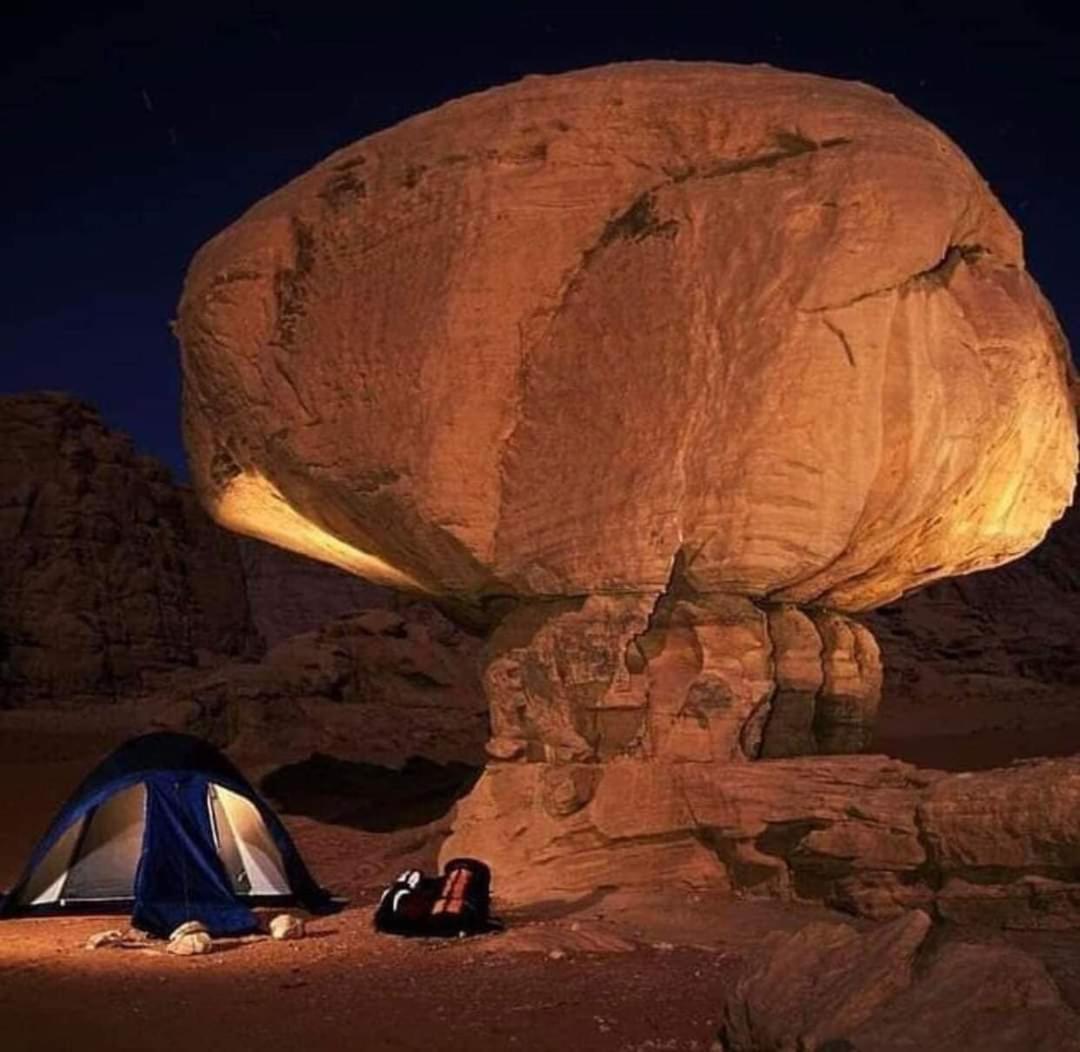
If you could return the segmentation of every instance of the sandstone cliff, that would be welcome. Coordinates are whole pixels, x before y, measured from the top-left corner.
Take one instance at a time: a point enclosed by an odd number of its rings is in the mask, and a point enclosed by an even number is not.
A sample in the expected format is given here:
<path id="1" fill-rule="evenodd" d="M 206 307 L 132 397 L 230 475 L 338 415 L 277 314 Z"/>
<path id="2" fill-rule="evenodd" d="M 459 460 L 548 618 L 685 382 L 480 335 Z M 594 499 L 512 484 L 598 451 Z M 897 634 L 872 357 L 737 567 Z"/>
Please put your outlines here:
<path id="1" fill-rule="evenodd" d="M 73 701 L 81 696 L 113 698 L 174 667 L 198 665 L 201 658 L 237 657 L 258 651 L 235 541 L 208 519 L 189 490 L 177 487 L 162 464 L 136 453 L 129 439 L 107 428 L 92 407 L 62 395 L 44 393 L 0 397 L 0 625 L 0 704 L 24 704 L 33 700 Z"/>

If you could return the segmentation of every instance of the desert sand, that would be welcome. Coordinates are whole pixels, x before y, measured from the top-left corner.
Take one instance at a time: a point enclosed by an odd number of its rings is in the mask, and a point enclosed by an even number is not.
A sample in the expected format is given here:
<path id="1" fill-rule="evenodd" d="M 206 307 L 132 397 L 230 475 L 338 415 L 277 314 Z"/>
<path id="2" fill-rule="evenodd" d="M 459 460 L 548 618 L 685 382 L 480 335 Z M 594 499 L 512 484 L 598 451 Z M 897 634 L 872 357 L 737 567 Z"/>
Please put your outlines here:
<path id="1" fill-rule="evenodd" d="M 41 1052 L 78 1047 L 88 1052 L 156 1049 L 251 1048 L 288 1052 L 298 1048 L 599 1050 L 707 1050 L 715 1040 L 723 1003 L 769 932 L 791 932 L 822 920 L 868 930 L 874 926 L 819 907 L 734 899 L 677 886 L 643 896 L 604 888 L 577 903 L 549 902 L 514 911 L 497 910 L 508 927 L 501 933 L 459 940 L 407 940 L 376 934 L 371 927 L 372 906 L 381 886 L 408 865 L 432 868 L 448 820 L 378 834 L 286 813 L 287 825 L 318 879 L 351 901 L 341 914 L 310 920 L 308 938 L 298 942 L 220 940 L 216 952 L 201 958 L 173 958 L 158 950 L 84 950 L 85 939 L 99 930 L 126 925 L 123 916 L 15 919 L 0 924 L 0 1004 L 5 1052 Z M 6 734 L 0 754 L 0 794 L 18 804 L 5 810 L 4 836 L 0 840 L 0 886 L 10 886 L 34 841 L 68 792 L 96 761 L 103 740 L 66 735 L 60 741 L 34 736 L 35 748 L 70 758 L 53 762 L 32 754 L 29 743 Z M 941 940 L 1010 944 L 1038 957 L 1073 1009 L 1080 1009 L 1080 932 L 980 932 L 948 926 Z"/>
<path id="2" fill-rule="evenodd" d="M 505 917 L 507 932 L 464 940 L 405 940 L 372 932 L 371 908 L 380 885 L 408 865 L 433 865 L 441 824 L 378 835 L 286 815 L 287 824 L 320 881 L 353 900 L 344 913 L 311 921 L 307 939 L 290 943 L 221 941 L 219 951 L 203 958 L 173 958 L 161 952 L 83 949 L 89 934 L 125 924 L 125 917 L 34 918 L 6 921 L 0 929 L 0 1000 L 6 1052 L 78 1047 L 88 1050 L 259 1048 L 274 1052 L 299 1048 L 442 1049 L 706 1049 L 718 1016 L 719 996 L 738 968 L 741 953 L 766 929 L 796 926 L 827 911 L 762 904 L 748 908 L 705 902 L 689 893 L 674 894 L 667 910 L 644 912 L 640 902 L 597 899 L 573 911 L 556 904 Z M 9 886 L 50 815 L 94 760 L 18 763 L 0 762 L 0 792 L 20 802 L 6 817 L 0 843 L 0 885 Z"/>

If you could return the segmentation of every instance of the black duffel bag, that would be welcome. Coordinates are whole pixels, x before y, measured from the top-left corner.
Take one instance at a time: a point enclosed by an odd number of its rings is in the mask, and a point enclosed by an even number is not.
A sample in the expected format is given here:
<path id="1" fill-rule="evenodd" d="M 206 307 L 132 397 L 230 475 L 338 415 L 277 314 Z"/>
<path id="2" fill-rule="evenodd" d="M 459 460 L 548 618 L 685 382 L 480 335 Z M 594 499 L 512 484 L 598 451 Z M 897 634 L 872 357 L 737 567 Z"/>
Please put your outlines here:
<path id="1" fill-rule="evenodd" d="M 442 877 L 429 877 L 416 870 L 405 870 L 382 894 L 374 916 L 374 925 L 377 931 L 402 935 L 452 936 L 490 931 L 499 927 L 491 918 L 490 909 L 491 871 L 485 863 L 469 858 L 455 858 L 446 863 Z"/>

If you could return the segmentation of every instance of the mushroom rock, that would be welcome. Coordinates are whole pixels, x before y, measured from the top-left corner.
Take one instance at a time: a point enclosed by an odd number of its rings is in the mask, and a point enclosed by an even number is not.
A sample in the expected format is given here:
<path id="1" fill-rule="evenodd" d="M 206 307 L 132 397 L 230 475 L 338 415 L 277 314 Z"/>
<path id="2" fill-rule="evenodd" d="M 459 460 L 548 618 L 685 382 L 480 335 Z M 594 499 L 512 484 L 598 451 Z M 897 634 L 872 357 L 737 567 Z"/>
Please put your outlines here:
<path id="1" fill-rule="evenodd" d="M 753 66 L 644 62 L 528 79 L 449 103 L 341 150 L 261 202 L 200 250 L 186 278 L 177 327 L 183 351 L 185 433 L 195 485 L 220 523 L 396 587 L 502 613 L 484 658 L 496 759 L 578 764 L 620 759 L 709 762 L 863 749 L 880 690 L 881 666 L 873 636 L 851 618 L 929 581 L 1007 562 L 1034 547 L 1072 499 L 1077 440 L 1066 342 L 1050 308 L 1024 268 L 1020 234 L 969 161 L 944 134 L 871 86 Z"/>

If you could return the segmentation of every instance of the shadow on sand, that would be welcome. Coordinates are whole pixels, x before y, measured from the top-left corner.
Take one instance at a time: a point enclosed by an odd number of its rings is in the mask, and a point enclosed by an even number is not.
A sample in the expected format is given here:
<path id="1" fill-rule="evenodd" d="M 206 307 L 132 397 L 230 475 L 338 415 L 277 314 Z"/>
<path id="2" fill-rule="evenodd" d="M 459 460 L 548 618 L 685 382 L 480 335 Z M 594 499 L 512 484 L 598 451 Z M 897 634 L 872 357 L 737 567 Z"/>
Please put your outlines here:
<path id="1" fill-rule="evenodd" d="M 339 759 L 315 752 L 308 760 L 281 767 L 265 776 L 259 787 L 283 811 L 370 832 L 389 832 L 426 825 L 444 816 L 458 799 L 471 790 L 483 768 L 459 763 L 439 764 L 422 757 L 410 757 L 401 769 Z"/>

